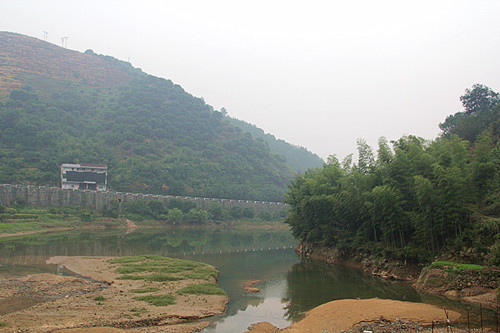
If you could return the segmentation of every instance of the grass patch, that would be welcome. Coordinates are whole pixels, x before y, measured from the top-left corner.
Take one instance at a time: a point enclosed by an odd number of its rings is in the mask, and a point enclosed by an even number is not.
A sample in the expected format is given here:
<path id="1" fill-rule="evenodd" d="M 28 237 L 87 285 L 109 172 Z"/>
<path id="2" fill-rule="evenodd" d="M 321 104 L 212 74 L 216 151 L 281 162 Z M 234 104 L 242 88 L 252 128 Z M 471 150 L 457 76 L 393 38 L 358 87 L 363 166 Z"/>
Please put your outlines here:
<path id="1" fill-rule="evenodd" d="M 133 257 L 121 262 L 123 265 L 116 270 L 118 273 L 125 274 L 144 272 L 171 273 L 177 273 L 194 270 L 195 269 L 206 266 L 206 264 L 185 260 L 166 258 L 159 257 L 162 259 L 144 256 L 140 259 L 134 261 Z"/>
<path id="2" fill-rule="evenodd" d="M 144 293 L 155 292 L 159 290 L 159 288 L 148 287 L 146 288 L 132 289 L 131 292 L 134 293 Z"/>
<path id="3" fill-rule="evenodd" d="M 216 295 L 226 295 L 225 291 L 218 287 L 214 284 L 210 283 L 202 283 L 200 284 L 199 284 L 188 286 L 179 290 L 179 293 L 188 294 L 195 294 Z"/>
<path id="4" fill-rule="evenodd" d="M 96 296 L 94 297 L 94 301 L 101 302 L 99 301 L 103 301 L 106 299 L 101 295 Z"/>
<path id="5" fill-rule="evenodd" d="M 138 264 L 130 265 L 125 265 L 115 270 L 119 273 L 124 274 L 136 273 L 141 272 L 146 272 L 169 273 L 177 273 L 185 271 L 186 269 L 179 267 L 173 266 L 167 263 L 146 262 Z"/>
<path id="6" fill-rule="evenodd" d="M 171 259 L 171 258 L 164 257 L 155 255 L 143 255 L 139 256 L 125 256 L 109 260 L 110 263 L 119 263 L 123 264 L 124 263 L 139 262 L 147 260 L 162 261 L 167 261 Z"/>
<path id="7" fill-rule="evenodd" d="M 7 325 L 8 324 L 4 322 L 0 322 L 0 327 L 6 327 Z"/>
<path id="8" fill-rule="evenodd" d="M 147 302 L 148 303 L 155 306 L 165 306 L 175 304 L 175 297 L 172 295 L 150 295 L 148 296 L 144 296 L 134 297 L 134 299 Z"/>
<path id="9" fill-rule="evenodd" d="M 183 277 L 187 279 L 196 279 L 211 280 L 212 278 L 216 278 L 218 277 L 218 273 L 214 268 L 210 267 L 203 267 L 201 268 L 197 268 L 190 272 L 189 272 L 182 274 Z"/>
<path id="10" fill-rule="evenodd" d="M 145 276 L 126 275 L 123 275 L 117 278 L 120 280 L 145 280 Z"/>
<path id="11" fill-rule="evenodd" d="M 481 265 L 471 264 L 462 264 L 446 261 L 436 261 L 430 265 L 430 268 L 432 268 L 447 267 L 449 270 L 456 271 L 460 272 L 464 270 L 481 270 L 485 267 Z"/>
<path id="12" fill-rule="evenodd" d="M 123 275 L 119 277 L 118 278 L 118 279 L 123 280 L 135 280 L 154 281 L 159 282 L 172 281 L 176 281 L 181 280 L 184 278 L 182 277 L 164 274 L 155 273 L 153 274 L 140 276 L 134 275 Z"/>
<path id="13" fill-rule="evenodd" d="M 66 207 L 58 208 L 54 207 L 46 208 L 20 207 L 15 208 L 6 208 L 4 213 L 0 214 L 0 233 L 15 233 L 29 231 L 49 230 L 55 228 L 64 228 L 73 227 L 81 225 L 81 217 L 84 213 L 93 220 L 102 220 L 102 216 L 96 212 L 91 210 L 79 207 Z M 112 226 L 117 223 L 122 223 L 118 220 L 110 220 L 105 220 L 105 224 Z"/>
<path id="14" fill-rule="evenodd" d="M 154 281 L 159 282 L 172 281 L 176 281 L 181 280 L 184 278 L 175 276 L 163 274 L 153 274 L 146 276 L 145 282 L 146 281 Z"/>
<path id="15" fill-rule="evenodd" d="M 216 269 L 208 265 L 203 263 L 187 260 L 150 255 L 145 255 L 141 256 L 116 258 L 109 261 L 112 264 L 117 264 L 121 265 L 115 271 L 123 275 L 118 279 L 127 280 L 164 281 L 174 281 L 184 279 L 200 279 L 209 280 L 213 278 L 217 278 L 218 274 Z M 149 275 L 137 275 L 133 273 L 153 273 Z"/>
<path id="16" fill-rule="evenodd" d="M 139 262 L 145 259 L 143 257 L 135 256 L 124 256 L 122 257 L 121 257 L 109 260 L 109 263 L 114 264 L 121 264 L 126 263 Z"/>

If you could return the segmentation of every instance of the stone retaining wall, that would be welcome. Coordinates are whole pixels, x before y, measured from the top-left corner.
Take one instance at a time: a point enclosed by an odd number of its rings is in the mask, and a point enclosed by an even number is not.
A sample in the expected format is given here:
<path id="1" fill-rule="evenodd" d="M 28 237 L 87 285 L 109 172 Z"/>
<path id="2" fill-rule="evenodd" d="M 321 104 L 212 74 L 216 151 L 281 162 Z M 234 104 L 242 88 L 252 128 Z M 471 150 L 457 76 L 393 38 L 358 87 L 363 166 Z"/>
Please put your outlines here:
<path id="1" fill-rule="evenodd" d="M 51 207 L 80 206 L 92 209 L 99 210 L 118 204 L 120 206 L 125 203 L 138 199 L 153 200 L 158 200 L 166 204 L 172 198 L 192 201 L 196 202 L 198 208 L 209 208 L 211 203 L 217 202 L 224 207 L 240 206 L 243 207 L 253 207 L 257 213 L 264 211 L 268 211 L 273 212 L 279 210 L 285 209 L 288 205 L 278 202 L 271 202 L 225 199 L 158 195 L 134 193 L 128 193 L 108 191 L 102 192 L 87 190 L 65 190 L 55 187 L 24 185 L 0 184 L 0 204 L 7 206 L 12 206 L 17 201 L 23 201 L 27 206 L 40 207 Z"/>

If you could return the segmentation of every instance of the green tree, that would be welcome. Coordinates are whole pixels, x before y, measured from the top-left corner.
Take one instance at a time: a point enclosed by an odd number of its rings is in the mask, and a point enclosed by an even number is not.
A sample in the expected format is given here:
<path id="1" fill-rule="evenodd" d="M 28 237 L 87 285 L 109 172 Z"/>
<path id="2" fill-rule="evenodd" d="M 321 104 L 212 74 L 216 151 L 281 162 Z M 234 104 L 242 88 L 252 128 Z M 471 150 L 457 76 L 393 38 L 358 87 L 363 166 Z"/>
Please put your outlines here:
<path id="1" fill-rule="evenodd" d="M 180 209 L 176 208 L 172 208 L 174 209 L 170 209 L 167 214 L 167 220 L 173 224 L 178 224 L 182 222 L 184 217 L 184 216 L 183 212 Z"/>
<path id="2" fill-rule="evenodd" d="M 489 126 L 494 126 L 496 130 L 500 132 L 500 95 L 484 85 L 477 84 L 471 89 L 466 89 L 466 92 L 460 99 L 464 108 L 464 112 L 458 112 L 453 115 L 448 116 L 444 122 L 439 125 L 445 136 L 449 136 L 455 134 L 471 143 L 475 141 L 477 136 Z"/>
<path id="3" fill-rule="evenodd" d="M 366 143 L 366 140 L 362 139 L 358 139 L 357 141 L 358 155 L 358 164 L 357 166 L 359 171 L 364 174 L 370 172 L 372 169 L 374 165 L 374 157 L 372 148 Z"/>
<path id="4" fill-rule="evenodd" d="M 489 111 L 500 102 L 500 98 L 499 94 L 495 92 L 490 88 L 482 84 L 474 84 L 472 89 L 466 89 L 464 95 L 459 98 L 465 110 L 465 115 L 473 115 L 482 112 Z"/>
<path id="5" fill-rule="evenodd" d="M 263 221 L 271 221 L 273 218 L 273 214 L 265 209 L 258 214 L 258 218 L 262 220 Z"/>
<path id="6" fill-rule="evenodd" d="M 218 203 L 215 202 L 210 205 L 209 212 L 211 216 L 214 221 L 221 221 L 223 220 L 225 216 L 223 207 Z"/>
<path id="7" fill-rule="evenodd" d="M 254 218 L 255 216 L 255 209 L 252 207 L 244 207 L 242 211 L 242 217 L 249 218 Z"/>
<path id="8" fill-rule="evenodd" d="M 240 219 L 242 216 L 242 208 L 239 206 L 232 206 L 230 209 L 230 214 L 232 218 L 236 219 Z"/>
<path id="9" fill-rule="evenodd" d="M 184 217 L 185 221 L 195 224 L 204 224 L 208 221 L 209 217 L 210 216 L 208 212 L 204 210 L 195 209 L 191 209 Z"/>

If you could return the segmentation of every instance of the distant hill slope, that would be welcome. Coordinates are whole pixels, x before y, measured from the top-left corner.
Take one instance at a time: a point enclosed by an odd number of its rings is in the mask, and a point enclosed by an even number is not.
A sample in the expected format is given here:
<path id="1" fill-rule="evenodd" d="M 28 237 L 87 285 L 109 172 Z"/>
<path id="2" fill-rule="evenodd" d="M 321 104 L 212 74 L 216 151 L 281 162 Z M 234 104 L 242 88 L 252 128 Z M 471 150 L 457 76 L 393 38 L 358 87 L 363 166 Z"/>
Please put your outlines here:
<path id="1" fill-rule="evenodd" d="M 17 88 L 21 88 L 25 85 L 22 79 L 24 74 L 31 73 L 47 78 L 62 80 L 94 86 L 114 86 L 131 80 L 131 75 L 124 70 L 117 70 L 118 63 L 111 57 L 95 57 L 93 53 L 87 54 L 62 48 L 50 43 L 32 37 L 6 32 L 0 32 L 0 78 L 0 97 L 7 97 L 10 90 Z M 129 64 L 122 62 L 118 65 L 133 71 L 133 67 Z"/>
<path id="2" fill-rule="evenodd" d="M 323 166 L 324 162 L 322 158 L 303 147 L 293 145 L 283 140 L 275 138 L 272 134 L 266 133 L 261 129 L 254 125 L 235 118 L 227 118 L 232 124 L 240 128 L 245 132 L 250 133 L 255 138 L 259 138 L 265 141 L 268 145 L 271 151 L 281 155 L 286 158 L 286 163 L 297 172 L 303 172 L 310 168 L 318 168 Z"/>
<path id="3" fill-rule="evenodd" d="M 277 201 L 282 199 L 290 180 L 294 177 L 294 171 L 263 142 L 255 139 L 224 119 L 222 114 L 170 81 L 146 74 L 127 63 L 108 56 L 95 55 L 91 50 L 83 53 L 68 50 L 40 40 L 12 33 L 0 32 L 0 101 L 0 182 L 59 185 L 59 164 L 70 162 L 107 163 L 111 188 L 120 191 Z"/>

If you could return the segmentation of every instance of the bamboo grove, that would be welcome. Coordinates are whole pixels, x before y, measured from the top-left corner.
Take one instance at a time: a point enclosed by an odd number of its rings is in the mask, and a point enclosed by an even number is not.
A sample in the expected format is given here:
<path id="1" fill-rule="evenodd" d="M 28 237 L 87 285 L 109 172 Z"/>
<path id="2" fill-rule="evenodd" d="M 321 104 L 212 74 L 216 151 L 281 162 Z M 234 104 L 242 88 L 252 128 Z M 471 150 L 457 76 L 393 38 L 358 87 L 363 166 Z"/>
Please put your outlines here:
<path id="1" fill-rule="evenodd" d="M 413 136 L 406 136 L 390 143 L 384 138 L 380 138 L 376 152 L 362 139 L 358 140 L 358 163 L 353 163 L 351 154 L 341 162 L 333 155 L 321 169 L 311 169 L 296 178 L 290 186 L 286 201 L 291 207 L 287 221 L 291 226 L 294 236 L 310 244 L 336 248 L 340 256 L 349 257 L 364 254 L 412 262 L 424 262 L 445 251 L 496 264 L 500 263 L 500 240 L 499 235 L 500 215 L 500 130 L 498 94 L 483 85 L 475 85 L 461 97 L 465 110 L 447 118 L 440 126 L 444 133 L 433 141 Z M 485 107 L 471 111 L 471 105 L 481 104 Z"/>

